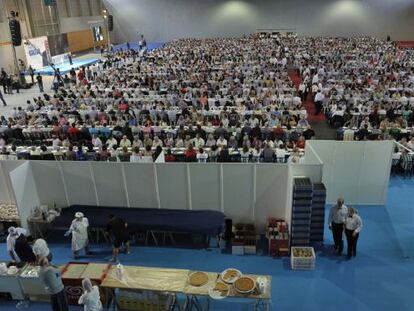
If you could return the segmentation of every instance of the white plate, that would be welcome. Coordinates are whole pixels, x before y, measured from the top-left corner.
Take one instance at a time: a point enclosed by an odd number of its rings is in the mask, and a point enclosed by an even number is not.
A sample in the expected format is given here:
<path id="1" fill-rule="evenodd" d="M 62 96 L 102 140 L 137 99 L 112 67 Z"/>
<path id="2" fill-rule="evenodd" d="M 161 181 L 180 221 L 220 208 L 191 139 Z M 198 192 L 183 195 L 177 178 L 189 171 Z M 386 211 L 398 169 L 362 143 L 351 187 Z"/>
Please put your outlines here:
<path id="1" fill-rule="evenodd" d="M 223 296 L 222 297 L 221 292 L 213 290 L 215 289 L 213 288 L 212 287 L 209 291 L 209 296 L 213 299 L 217 300 L 221 300 L 227 297 L 227 296 L 229 292 L 229 291 L 228 289 L 227 295 Z"/>
<path id="2" fill-rule="evenodd" d="M 244 278 L 247 278 L 252 280 L 254 284 L 253 288 L 251 290 L 245 291 L 240 290 L 235 286 L 234 285 L 234 289 L 238 292 L 242 294 L 247 294 L 251 293 L 255 290 L 256 286 L 256 284 L 255 280 L 249 277 L 243 276 L 245 277 L 241 276 Z"/>
<path id="3" fill-rule="evenodd" d="M 221 280 L 226 283 L 229 284 L 233 284 L 242 274 L 240 270 L 232 268 L 231 268 L 224 270 L 220 275 Z M 228 270 L 235 270 L 238 274 L 237 276 L 231 279 L 227 280 L 224 279 L 224 276 Z"/>

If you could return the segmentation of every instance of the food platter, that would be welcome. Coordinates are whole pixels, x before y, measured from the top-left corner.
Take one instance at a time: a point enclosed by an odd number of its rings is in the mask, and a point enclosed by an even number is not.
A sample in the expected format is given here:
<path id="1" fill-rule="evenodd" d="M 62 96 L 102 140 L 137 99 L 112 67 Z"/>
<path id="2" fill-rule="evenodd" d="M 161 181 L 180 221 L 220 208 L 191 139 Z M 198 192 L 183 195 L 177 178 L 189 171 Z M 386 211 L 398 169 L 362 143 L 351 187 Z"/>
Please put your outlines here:
<path id="1" fill-rule="evenodd" d="M 225 283 L 232 284 L 242 275 L 241 271 L 238 270 L 233 268 L 231 268 L 224 270 L 220 275 L 221 281 L 222 279 Z"/>
<path id="2" fill-rule="evenodd" d="M 226 298 L 228 296 L 229 292 L 230 289 L 228 285 L 220 281 L 218 281 L 215 285 L 215 286 L 210 289 L 209 292 L 209 296 L 214 299 L 218 300 Z"/>
<path id="3" fill-rule="evenodd" d="M 198 287 L 202 286 L 208 283 L 209 279 L 207 274 L 205 272 L 201 272 L 197 271 L 199 272 L 194 272 L 189 275 L 188 280 L 189 284 L 193 286 Z"/>
<path id="4" fill-rule="evenodd" d="M 236 291 L 243 294 L 247 294 L 252 292 L 254 291 L 256 286 L 256 282 L 251 278 L 249 277 L 243 276 L 239 278 L 234 282 L 234 287 Z"/>

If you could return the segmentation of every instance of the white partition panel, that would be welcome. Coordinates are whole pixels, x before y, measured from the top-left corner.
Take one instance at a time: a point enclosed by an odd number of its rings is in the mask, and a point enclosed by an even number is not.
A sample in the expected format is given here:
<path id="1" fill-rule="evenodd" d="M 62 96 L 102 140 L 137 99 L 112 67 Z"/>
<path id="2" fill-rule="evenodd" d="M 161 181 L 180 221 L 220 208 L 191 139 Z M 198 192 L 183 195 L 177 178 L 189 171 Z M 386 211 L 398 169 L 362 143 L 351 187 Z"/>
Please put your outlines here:
<path id="1" fill-rule="evenodd" d="M 367 141 L 365 144 L 364 156 L 361 165 L 359 184 L 359 195 L 358 200 L 359 204 L 369 204 L 372 202 L 380 201 L 385 203 L 386 199 L 392 159 L 393 142 L 389 141 L 379 144 L 373 141 Z"/>
<path id="2" fill-rule="evenodd" d="M 59 207 L 63 207 L 67 206 L 67 200 L 61 172 L 58 162 L 54 161 L 30 161 L 35 182 L 39 198 L 41 204 L 46 204 L 52 207 L 55 203 Z"/>
<path id="3" fill-rule="evenodd" d="M 160 164 L 153 164 L 156 165 L 157 177 L 161 208 L 172 209 L 189 209 L 189 197 L 187 165 L 180 163 L 158 163 Z"/>
<path id="4" fill-rule="evenodd" d="M 224 194 L 224 214 L 228 217 L 233 219 L 233 222 L 251 222 L 255 220 L 254 209 L 254 190 L 255 192 L 254 183 L 254 164 L 223 164 L 223 186 Z"/>
<path id="5" fill-rule="evenodd" d="M 312 182 L 313 183 L 318 183 L 322 182 L 323 170 L 323 165 L 321 164 L 291 164 L 291 173 L 293 178 L 298 177 L 308 177 Z"/>
<path id="6" fill-rule="evenodd" d="M 154 174 L 154 165 L 149 163 L 122 163 L 124 169 L 125 177 L 126 188 L 130 207 L 135 207 L 158 208 L 158 205 L 156 189 Z"/>
<path id="7" fill-rule="evenodd" d="M 10 172 L 14 170 L 16 168 L 25 163 L 25 161 L 18 160 L 14 161 L 10 161 L 8 160 L 6 161 L 0 161 L 0 203 L 11 203 L 16 204 L 16 200 L 14 194 L 12 184 L 10 178 Z"/>
<path id="8" fill-rule="evenodd" d="M 255 213 L 255 223 L 261 230 L 265 230 L 265 225 L 268 217 L 286 218 L 286 211 L 289 207 L 287 194 L 289 193 L 288 189 L 289 169 L 289 165 L 260 164 L 256 166 L 256 201 L 254 213 Z"/>
<path id="9" fill-rule="evenodd" d="M 122 163 L 100 162 L 89 162 L 92 166 L 93 175 L 99 202 L 99 205 L 104 206 L 125 207 L 128 205 L 125 188 L 124 180 L 122 170 Z"/>
<path id="10" fill-rule="evenodd" d="M 192 209 L 197 210 L 201 210 L 205 209 L 210 210 L 221 210 L 221 188 L 220 165 L 211 163 L 205 164 L 197 163 L 193 163 L 188 165 L 190 171 L 191 193 Z"/>
<path id="11" fill-rule="evenodd" d="M 91 167 L 89 162 L 80 162 L 62 161 L 60 163 L 62 168 L 63 174 L 63 180 L 66 186 L 69 202 L 70 205 L 78 204 L 89 205 L 99 205 L 96 198 L 96 194 L 90 167 Z"/>
<path id="12" fill-rule="evenodd" d="M 323 176 L 322 180 L 327 188 L 327 202 L 334 203 L 338 197 L 344 197 L 347 204 L 384 204 L 388 185 L 393 145 L 393 141 L 363 141 L 359 142 L 353 141 L 308 141 L 307 144 L 311 144 L 316 153 L 321 159 L 323 163 Z"/>
<path id="13" fill-rule="evenodd" d="M 10 178 L 13 189 L 15 196 L 20 218 L 21 223 L 22 227 L 30 230 L 28 225 L 27 220 L 30 216 L 34 207 L 39 206 L 41 203 L 38 196 L 38 193 L 29 160 L 13 170 L 10 174 Z"/>

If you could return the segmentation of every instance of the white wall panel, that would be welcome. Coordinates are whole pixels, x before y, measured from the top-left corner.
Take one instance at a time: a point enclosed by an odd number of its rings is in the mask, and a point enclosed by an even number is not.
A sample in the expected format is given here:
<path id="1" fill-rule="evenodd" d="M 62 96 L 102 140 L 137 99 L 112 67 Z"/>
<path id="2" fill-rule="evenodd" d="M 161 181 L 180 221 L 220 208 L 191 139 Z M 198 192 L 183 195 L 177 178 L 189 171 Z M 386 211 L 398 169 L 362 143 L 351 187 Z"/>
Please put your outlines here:
<path id="1" fill-rule="evenodd" d="M 323 168 L 323 164 L 291 164 L 291 173 L 293 178 L 298 177 L 302 177 L 304 176 L 309 178 L 312 182 L 313 183 L 318 183 L 322 182 Z"/>
<path id="2" fill-rule="evenodd" d="M 0 202 L 3 203 L 16 203 L 16 202 L 10 177 L 10 172 L 25 163 L 25 161 L 17 160 L 15 161 L 0 161 L 0 169 L 2 174 L 0 182 L 1 187 L 0 194 L 2 195 L 1 198 Z"/>
<path id="3" fill-rule="evenodd" d="M 30 162 L 27 161 L 12 171 L 10 174 L 11 181 L 15 195 L 21 223 L 22 227 L 23 227 L 29 230 L 30 228 L 28 227 L 27 220 L 30 216 L 34 207 L 39 206 L 41 203 L 39 199 L 35 181 L 33 175 L 32 170 L 30 166 Z"/>
<path id="4" fill-rule="evenodd" d="M 158 180 L 161 208 L 174 209 L 189 209 L 188 190 L 187 166 L 179 163 L 167 163 L 163 164 L 161 163 L 159 164 L 155 164 L 157 168 L 157 180 Z"/>
<path id="5" fill-rule="evenodd" d="M 390 158 L 392 153 L 393 146 L 392 142 L 382 141 L 378 142 L 364 141 L 359 142 L 353 141 L 309 141 L 309 142 L 323 162 L 323 181 L 327 188 L 327 202 L 334 203 L 338 197 L 344 197 L 346 203 L 351 204 L 384 204 L 388 187 L 389 175 L 391 164 Z"/>
<path id="6" fill-rule="evenodd" d="M 67 203 L 64 186 L 63 184 L 61 171 L 58 165 L 59 163 L 55 161 L 30 161 L 32 168 L 33 176 L 35 181 L 38 194 L 41 204 L 46 204 L 52 207 L 54 203 L 59 207 L 66 207 Z"/>
<path id="7" fill-rule="evenodd" d="M 287 196 L 288 190 L 289 166 L 287 165 L 259 164 L 256 168 L 256 190 L 255 219 L 255 223 L 261 230 L 265 230 L 265 225 L 268 217 L 286 218 L 286 209 L 291 207 L 287 205 L 288 201 Z"/>
<path id="8" fill-rule="evenodd" d="M 224 205 L 224 214 L 228 217 L 233 219 L 233 222 L 250 222 L 254 221 L 253 200 L 254 185 L 253 184 L 254 164 L 227 164 L 223 166 L 223 173 Z"/>
<path id="9" fill-rule="evenodd" d="M 78 204 L 87 205 L 97 205 L 95 190 L 91 173 L 90 167 L 90 163 L 86 162 L 80 162 L 62 161 L 61 163 L 64 176 L 64 180 L 66 185 L 70 205 Z"/>
<path id="10" fill-rule="evenodd" d="M 90 162 L 94 176 L 95 183 L 100 206 L 108 206 L 127 207 L 127 201 L 122 172 L 122 163 L 100 162 Z"/>
<path id="11" fill-rule="evenodd" d="M 358 189 L 359 189 L 359 195 L 358 202 L 361 204 L 373 204 L 370 202 L 375 202 L 379 200 L 386 201 L 386 198 L 390 173 L 390 169 L 385 169 L 391 167 L 392 156 L 394 143 L 391 141 L 385 141 L 379 145 L 377 142 L 367 141 L 365 144 L 364 156 L 361 165 L 361 171 Z M 382 193 L 379 193 L 378 189 L 383 189 Z"/>
<path id="12" fill-rule="evenodd" d="M 158 208 L 157 196 L 156 191 L 154 175 L 154 169 L 153 164 L 141 163 L 122 163 L 124 167 L 128 196 L 131 208 L 132 207 Z"/>
<path id="13" fill-rule="evenodd" d="M 190 170 L 191 190 L 192 209 L 197 210 L 201 210 L 205 209 L 210 210 L 221 210 L 221 196 L 220 173 L 220 164 L 207 164 L 195 163 L 189 165 Z"/>

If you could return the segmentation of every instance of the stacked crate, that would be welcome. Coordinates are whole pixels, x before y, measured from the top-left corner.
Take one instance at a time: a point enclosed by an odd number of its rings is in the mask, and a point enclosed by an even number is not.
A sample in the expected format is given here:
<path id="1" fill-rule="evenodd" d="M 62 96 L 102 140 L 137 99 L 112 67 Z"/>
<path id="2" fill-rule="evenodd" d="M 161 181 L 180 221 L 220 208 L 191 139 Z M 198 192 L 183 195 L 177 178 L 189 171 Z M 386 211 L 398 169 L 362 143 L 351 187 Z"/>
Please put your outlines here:
<path id="1" fill-rule="evenodd" d="M 308 246 L 310 243 L 310 235 L 311 215 L 312 207 L 313 187 L 311 182 L 309 178 L 294 178 L 293 199 L 292 213 L 291 224 L 291 246 Z"/>
<path id="2" fill-rule="evenodd" d="M 324 238 L 325 209 L 326 199 L 326 189 L 323 183 L 314 183 L 313 186 L 312 209 L 311 217 L 310 236 L 311 243 L 317 245 L 322 245 Z"/>
<path id="3" fill-rule="evenodd" d="M 233 227 L 232 250 L 232 255 L 256 254 L 257 246 L 257 236 L 255 226 L 252 224 L 237 224 Z"/>
<path id="4" fill-rule="evenodd" d="M 289 256 L 289 239 L 288 226 L 286 222 L 282 219 L 273 218 L 269 218 L 268 221 L 266 236 L 267 236 L 269 244 L 269 255 L 274 257 L 281 256 Z"/>

